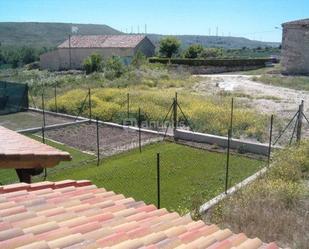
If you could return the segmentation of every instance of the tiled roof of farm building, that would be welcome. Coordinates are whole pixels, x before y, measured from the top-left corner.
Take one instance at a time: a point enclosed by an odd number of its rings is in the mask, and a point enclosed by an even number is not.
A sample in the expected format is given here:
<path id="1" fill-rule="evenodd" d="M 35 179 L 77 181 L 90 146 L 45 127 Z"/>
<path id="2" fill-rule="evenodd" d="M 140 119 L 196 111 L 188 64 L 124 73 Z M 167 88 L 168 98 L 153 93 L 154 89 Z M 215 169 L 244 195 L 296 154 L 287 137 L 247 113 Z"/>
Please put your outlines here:
<path id="1" fill-rule="evenodd" d="M 251 249 L 256 248 L 273 249 L 278 247 L 273 243 L 265 244 L 257 238 L 249 239 L 243 233 L 234 234 L 228 229 L 221 230 L 215 225 L 206 225 L 201 221 L 194 222 L 187 216 L 181 217 L 176 213 L 171 213 L 164 209 L 158 209 L 154 206 L 130 198 L 126 198 L 122 195 L 107 191 L 102 188 L 98 188 L 89 181 L 77 181 L 68 180 L 59 182 L 43 182 L 31 184 L 20 183 L 0 187 L 0 248 L 116 248 L 152 248 L 241 248 Z"/>
<path id="2" fill-rule="evenodd" d="M 145 37 L 144 35 L 77 35 L 71 37 L 71 48 L 133 48 L 137 46 Z M 68 39 L 58 46 L 58 48 L 69 48 L 69 39 Z"/>
<path id="3" fill-rule="evenodd" d="M 309 25 L 309 18 L 305 19 L 303 19 L 287 22 L 282 24 L 282 26 L 289 25 Z"/>

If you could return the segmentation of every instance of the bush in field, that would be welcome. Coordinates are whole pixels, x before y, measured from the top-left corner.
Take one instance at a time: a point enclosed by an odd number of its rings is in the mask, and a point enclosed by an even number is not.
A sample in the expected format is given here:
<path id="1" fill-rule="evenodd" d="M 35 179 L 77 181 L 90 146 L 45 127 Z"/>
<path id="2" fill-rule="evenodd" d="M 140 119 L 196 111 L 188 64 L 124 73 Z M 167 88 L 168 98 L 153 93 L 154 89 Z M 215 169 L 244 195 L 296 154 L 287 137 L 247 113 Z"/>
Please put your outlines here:
<path id="1" fill-rule="evenodd" d="M 101 55 L 97 54 L 94 53 L 86 58 L 83 63 L 83 67 L 86 72 L 86 74 L 89 74 L 94 72 L 101 71 L 102 69 L 102 64 L 103 60 Z"/>
<path id="2" fill-rule="evenodd" d="M 184 57 L 187 58 L 192 58 L 190 59 L 198 58 L 204 50 L 204 47 L 202 45 L 198 44 L 194 44 L 190 46 L 186 49 L 186 50 L 184 54 Z"/>
<path id="3" fill-rule="evenodd" d="M 160 54 L 164 56 L 165 57 L 171 58 L 173 55 L 177 53 L 179 49 L 181 44 L 179 40 L 177 38 L 173 37 L 165 37 L 160 40 L 160 46 L 159 50 Z"/>
<path id="4" fill-rule="evenodd" d="M 200 57 L 204 58 L 205 59 L 213 58 L 217 58 L 222 56 L 224 52 L 223 49 L 219 48 L 206 48 L 200 53 Z"/>
<path id="5" fill-rule="evenodd" d="M 110 80 L 121 77 L 124 73 L 125 71 L 125 67 L 120 58 L 115 56 L 108 58 L 104 65 L 104 69 L 105 77 Z"/>
<path id="6" fill-rule="evenodd" d="M 137 54 L 136 52 L 132 60 L 131 64 L 136 67 L 139 68 L 139 67 L 147 62 L 147 59 L 145 55 L 139 50 L 138 49 Z"/>

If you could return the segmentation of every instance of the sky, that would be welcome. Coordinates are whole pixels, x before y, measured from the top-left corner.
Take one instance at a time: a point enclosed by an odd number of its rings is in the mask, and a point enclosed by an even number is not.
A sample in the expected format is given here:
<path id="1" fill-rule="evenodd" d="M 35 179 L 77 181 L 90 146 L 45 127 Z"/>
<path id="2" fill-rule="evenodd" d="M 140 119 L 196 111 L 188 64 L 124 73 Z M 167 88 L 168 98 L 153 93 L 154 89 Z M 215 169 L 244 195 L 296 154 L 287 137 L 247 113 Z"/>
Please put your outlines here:
<path id="1" fill-rule="evenodd" d="M 176 35 L 184 34 L 197 35 L 208 35 L 241 36 L 256 40 L 281 42 L 281 27 L 281 23 L 297 19 L 309 18 L 309 0 L 177 0 L 108 0 L 0 0 L 0 22 L 53 22 L 105 24 L 124 32 L 145 32 L 145 24 L 147 33 L 154 33 Z"/>

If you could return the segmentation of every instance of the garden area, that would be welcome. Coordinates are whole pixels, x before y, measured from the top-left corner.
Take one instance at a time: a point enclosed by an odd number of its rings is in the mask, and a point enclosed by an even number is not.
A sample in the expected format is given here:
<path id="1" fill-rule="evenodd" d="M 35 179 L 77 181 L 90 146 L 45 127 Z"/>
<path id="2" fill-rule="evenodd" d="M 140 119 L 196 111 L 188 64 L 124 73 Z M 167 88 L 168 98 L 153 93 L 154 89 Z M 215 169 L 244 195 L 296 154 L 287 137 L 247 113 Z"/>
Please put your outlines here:
<path id="1" fill-rule="evenodd" d="M 192 204 L 196 203 L 200 204 L 214 197 L 218 194 L 224 191 L 225 181 L 225 175 L 226 155 L 222 153 L 211 152 L 204 150 L 170 142 L 160 142 L 144 146 L 141 153 L 138 149 L 135 149 L 102 159 L 97 167 L 95 156 L 90 155 L 68 146 L 47 140 L 47 144 L 71 153 L 73 160 L 69 162 L 63 162 L 54 168 L 47 170 L 47 175 L 46 180 L 53 181 L 68 179 L 86 179 L 90 180 L 99 187 L 103 187 L 111 191 L 133 197 L 137 200 L 140 200 L 157 205 L 157 153 L 160 153 L 161 206 L 172 210 L 176 210 L 182 213 L 188 212 L 193 208 Z M 252 159 L 238 155 L 232 155 L 230 160 L 229 186 L 236 184 L 245 178 L 251 175 L 264 166 L 265 162 Z M 0 180 L 1 184 L 6 184 L 18 181 L 14 170 L 1 169 Z M 34 181 L 43 181 L 43 175 L 34 177 Z M 32 135 L 32 137 L 41 140 L 41 138 Z"/>
<path id="2" fill-rule="evenodd" d="M 130 68 L 121 76 L 112 80 L 106 78 L 104 73 L 99 72 L 88 75 L 78 73 L 70 74 L 33 70 L 22 70 L 18 69 L 10 71 L 6 78 L 4 72 L 0 73 L 0 78 L 28 83 L 30 94 L 29 100 L 31 106 L 42 107 L 42 94 L 44 90 L 45 109 L 75 115 L 79 114 L 87 118 L 89 111 L 89 106 L 86 98 L 89 88 L 91 89 L 92 111 L 92 117 L 97 117 L 103 121 L 122 123 L 128 116 L 127 98 L 129 93 L 130 103 L 130 118 L 137 118 L 140 107 L 143 118 L 147 123 L 154 122 L 161 125 L 172 104 L 176 91 L 178 95 L 178 102 L 187 118 L 193 131 L 204 132 L 219 135 L 226 135 L 230 120 L 230 113 L 231 97 L 223 95 L 202 95 L 194 86 L 200 79 L 183 72 L 170 71 L 163 65 L 146 64 L 136 68 Z M 234 137 L 255 139 L 262 142 L 266 141 L 268 130 L 268 117 L 243 103 L 241 99 L 234 104 Z M 179 122 L 184 121 L 183 115 L 179 114 Z M 55 102 L 55 90 L 57 98 Z"/>

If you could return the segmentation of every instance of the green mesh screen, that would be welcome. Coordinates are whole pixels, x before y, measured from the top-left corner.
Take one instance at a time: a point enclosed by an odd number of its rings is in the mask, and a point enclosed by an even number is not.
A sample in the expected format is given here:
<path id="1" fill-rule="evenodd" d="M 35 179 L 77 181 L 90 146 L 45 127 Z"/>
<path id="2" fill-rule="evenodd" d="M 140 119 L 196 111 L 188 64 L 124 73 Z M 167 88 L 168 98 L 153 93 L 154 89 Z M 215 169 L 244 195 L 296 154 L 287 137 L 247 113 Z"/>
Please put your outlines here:
<path id="1" fill-rule="evenodd" d="M 26 84 L 0 81 L 0 115 L 18 112 L 22 111 L 26 111 L 28 108 L 28 87 Z"/>

